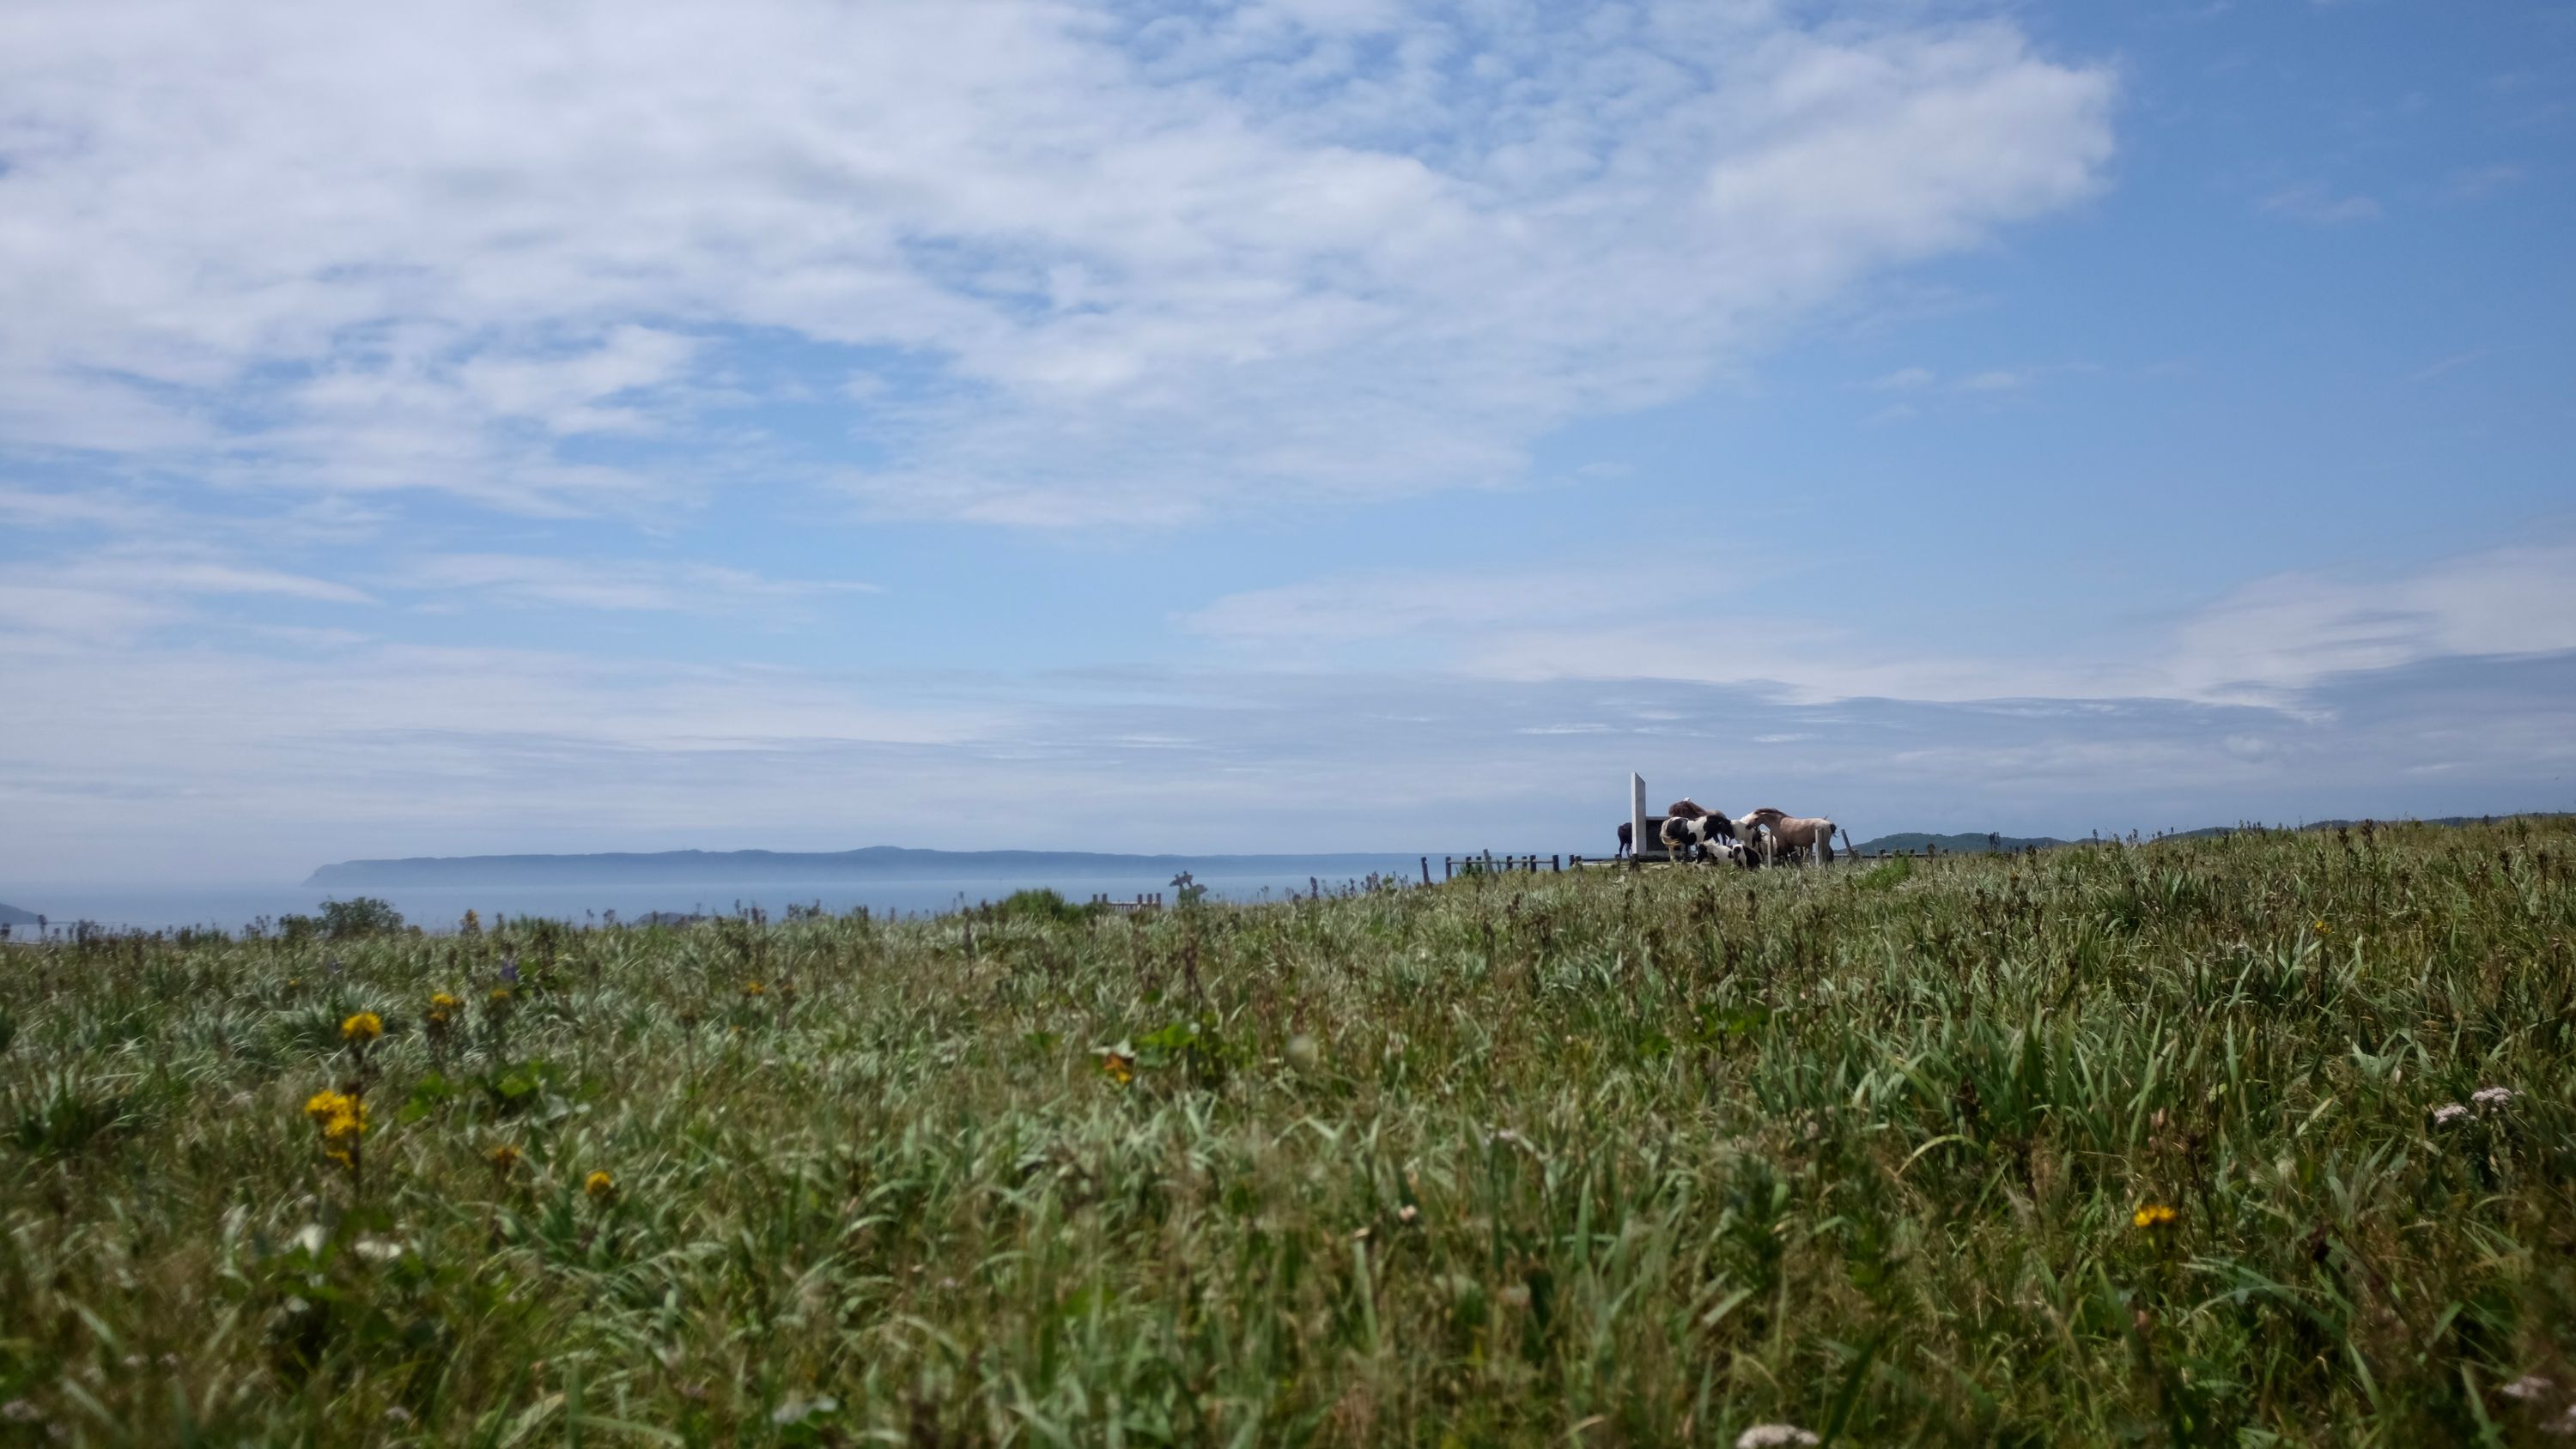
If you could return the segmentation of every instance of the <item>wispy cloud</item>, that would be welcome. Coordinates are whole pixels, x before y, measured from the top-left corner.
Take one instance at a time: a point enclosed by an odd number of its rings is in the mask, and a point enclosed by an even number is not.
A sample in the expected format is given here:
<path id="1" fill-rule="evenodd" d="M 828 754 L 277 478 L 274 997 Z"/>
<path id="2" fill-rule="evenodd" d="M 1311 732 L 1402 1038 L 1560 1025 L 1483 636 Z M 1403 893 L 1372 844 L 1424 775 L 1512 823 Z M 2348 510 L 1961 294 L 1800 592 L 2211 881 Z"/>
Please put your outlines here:
<path id="1" fill-rule="evenodd" d="M 608 662 L 533 651 L 424 649 L 352 643 L 297 659 L 196 650 L 88 658 L 27 653 L 0 636 L 0 800 L 24 880 L 163 870 L 220 830 L 233 870 L 289 880 L 327 858 L 421 852 L 678 847 L 841 848 L 884 841 L 972 848 L 992 845 L 990 816 L 957 810 L 959 799 L 1044 800 L 1046 809 L 1015 812 L 1012 844 L 1074 848 L 1243 849 L 1243 820 L 1259 819 L 1264 849 L 1436 849 L 1462 842 L 1609 849 L 1629 770 L 1701 799 L 1829 810 L 1861 833 L 1916 828 L 2078 832 L 2326 812 L 2389 815 L 2566 804 L 2545 782 L 2575 766 L 2576 654 L 2517 661 L 2427 661 L 2404 671 L 2327 675 L 2277 706 L 2186 700 L 1958 702 L 1857 699 L 1821 706 L 1752 687 L 1687 680 L 1505 679 L 1413 670 L 1358 674 L 1208 670 L 1023 678 L 956 677 L 938 707 L 899 704 L 891 681 L 803 669 Z M 173 701 L 185 701 L 187 730 L 167 728 Z"/>
<path id="2" fill-rule="evenodd" d="M 1328 645 L 1417 634 L 1522 625 L 1562 615 L 1589 616 L 1626 607 L 1638 582 L 1633 564 L 1605 562 L 1598 567 L 1523 571 L 1404 571 L 1332 578 L 1230 594 L 1179 619 L 1191 631 L 1242 644 Z M 1712 568 L 1699 576 L 1685 573 L 1665 580 L 1667 601 L 1694 600 L 1745 586 L 1743 580 Z"/>
<path id="3" fill-rule="evenodd" d="M 2511 163 L 2491 163 L 2456 170 L 2446 179 L 2445 190 L 2451 199 L 2459 201 L 2478 201 L 2496 195 L 2520 183 L 2527 176 L 2524 167 Z"/>
<path id="4" fill-rule="evenodd" d="M 147 631 L 197 619 L 194 601 L 212 598 L 267 599 L 339 606 L 374 604 L 373 596 L 349 584 L 274 568 L 211 548 L 177 544 L 123 544 L 14 567 L 0 586 L 0 632 L 49 647 L 91 647 L 129 641 Z"/>
<path id="5" fill-rule="evenodd" d="M 2259 201 L 2258 210 L 2268 215 L 2311 224 L 2336 225 L 2379 220 L 2386 214 L 2380 203 L 2370 196 L 2359 194 L 2338 194 L 2322 183 L 2305 182 L 2272 192 Z"/>
<path id="6" fill-rule="evenodd" d="M 2479 361 L 2488 355 L 2488 349 L 2479 349 L 2444 357 L 2408 375 L 2406 381 L 2410 383 L 2423 382 Z"/>
<path id="7" fill-rule="evenodd" d="M 1532 575 L 1527 588 L 1445 574 L 1326 581 L 1228 596 L 1192 617 L 1195 627 L 1243 642 L 1296 639 L 1310 648 L 1408 635 L 1442 669 L 1501 679 L 1684 680 L 1770 690 L 1784 698 L 1813 702 L 1874 698 L 1961 703 L 2022 698 L 2089 700 L 2161 699 L 2274 705 L 2333 676 L 2395 668 L 2448 657 L 2537 654 L 2576 648 L 2576 545 L 2499 549 L 2364 579 L 2317 573 L 2284 574 L 2252 583 L 2207 604 L 2161 635 L 2066 655 L 2005 656 L 1899 648 L 1781 606 L 1781 591 L 1764 588 L 1730 600 L 1701 587 L 1681 597 L 1695 606 L 1640 617 L 1632 593 L 1577 587 L 1575 575 Z"/>
<path id="8" fill-rule="evenodd" d="M 830 596 L 883 592 L 879 586 L 865 582 L 777 580 L 749 571 L 690 562 L 604 561 L 507 554 L 443 554 L 418 558 L 395 575 L 406 588 L 432 593 L 470 595 L 479 600 L 615 611 L 722 613 L 797 604 Z"/>

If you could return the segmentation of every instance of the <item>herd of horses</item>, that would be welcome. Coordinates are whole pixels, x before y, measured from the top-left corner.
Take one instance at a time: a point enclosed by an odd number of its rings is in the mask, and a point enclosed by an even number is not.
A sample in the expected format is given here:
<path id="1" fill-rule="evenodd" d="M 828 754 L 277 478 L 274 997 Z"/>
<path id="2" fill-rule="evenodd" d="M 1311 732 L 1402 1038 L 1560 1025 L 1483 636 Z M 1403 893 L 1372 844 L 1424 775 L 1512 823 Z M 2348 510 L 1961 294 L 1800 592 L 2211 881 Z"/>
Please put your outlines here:
<path id="1" fill-rule="evenodd" d="M 1713 812 L 1686 797 L 1668 806 L 1658 832 L 1660 845 L 1677 860 L 1731 863 L 1745 870 L 1783 863 L 1827 864 L 1834 860 L 1835 821 L 1822 817 L 1793 817 L 1773 807 L 1760 807 L 1737 819 Z M 1617 827 L 1618 859 L 1632 856 L 1635 848 L 1631 823 L 1623 822 Z M 1845 848 L 1852 846 L 1848 832 L 1843 833 Z"/>

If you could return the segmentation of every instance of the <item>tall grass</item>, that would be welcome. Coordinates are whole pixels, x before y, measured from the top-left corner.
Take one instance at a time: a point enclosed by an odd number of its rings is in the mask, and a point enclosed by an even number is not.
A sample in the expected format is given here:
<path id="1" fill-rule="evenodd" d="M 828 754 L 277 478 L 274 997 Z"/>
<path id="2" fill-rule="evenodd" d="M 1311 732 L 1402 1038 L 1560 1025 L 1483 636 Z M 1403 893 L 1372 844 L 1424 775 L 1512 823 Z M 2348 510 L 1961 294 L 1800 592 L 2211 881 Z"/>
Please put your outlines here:
<path id="1" fill-rule="evenodd" d="M 1728 1443 L 1757 1422 L 1868 1444 L 2508 1443 L 2541 1433 L 2576 1396 L 2576 835 L 2564 820 L 2273 835 L 1833 871 L 1583 873 L 1127 918 L 1045 908 L 901 924 L 838 919 L 309 943 L 128 940 L 0 954 L 0 1432 L 34 1442 L 1212 1444 Z M 362 1150 L 337 1162 L 304 1106 L 327 1088 L 369 1104 Z M 387 1028 L 361 1055 L 340 1024 L 367 1010 Z"/>

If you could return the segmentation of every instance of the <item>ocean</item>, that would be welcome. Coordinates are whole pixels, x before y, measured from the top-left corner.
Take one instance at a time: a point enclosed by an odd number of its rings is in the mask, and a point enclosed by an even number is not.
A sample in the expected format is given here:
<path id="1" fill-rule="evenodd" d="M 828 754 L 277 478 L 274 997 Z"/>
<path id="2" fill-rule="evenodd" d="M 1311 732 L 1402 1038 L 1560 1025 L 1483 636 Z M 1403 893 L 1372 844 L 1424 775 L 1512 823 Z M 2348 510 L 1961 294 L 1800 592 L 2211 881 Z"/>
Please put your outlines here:
<path id="1" fill-rule="evenodd" d="M 237 933 L 255 920 L 315 911 L 325 898 L 373 897 L 390 901 L 409 923 L 433 932 L 453 930 L 470 908 L 487 924 L 500 915 L 593 923 L 610 910 L 629 922 L 653 911 L 717 914 L 758 906 L 778 918 L 791 903 L 841 915 L 863 905 L 879 915 L 927 916 L 1000 899 L 1020 889 L 1052 888 L 1078 904 L 1100 893 L 1121 901 L 1156 891 L 1173 900 L 1169 873 L 1100 874 L 758 884 L 710 883 L 382 886 L 332 889 L 295 884 L 181 888 L 122 886 L 18 887 L 0 881 L 0 901 L 49 918 L 56 926 L 87 920 L 118 931 L 211 927 Z M 1304 874 L 1232 874 L 1194 876 L 1217 900 L 1254 901 L 1306 894 L 1310 877 Z M 1326 879 L 1327 890 L 1349 883 Z"/>

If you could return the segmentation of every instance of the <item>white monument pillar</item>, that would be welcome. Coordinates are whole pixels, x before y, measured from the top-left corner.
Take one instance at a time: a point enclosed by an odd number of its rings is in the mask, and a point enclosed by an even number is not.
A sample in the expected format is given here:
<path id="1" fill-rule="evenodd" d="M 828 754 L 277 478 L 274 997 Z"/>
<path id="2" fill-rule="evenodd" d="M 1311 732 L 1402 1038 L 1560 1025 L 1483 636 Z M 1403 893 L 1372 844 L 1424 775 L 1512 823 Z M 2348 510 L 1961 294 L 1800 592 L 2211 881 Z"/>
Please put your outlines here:
<path id="1" fill-rule="evenodd" d="M 1646 785 L 1641 775 L 1631 772 L 1631 799 L 1632 852 L 1640 857 L 1649 847 L 1660 848 L 1660 842 L 1651 840 L 1647 833 Z"/>

